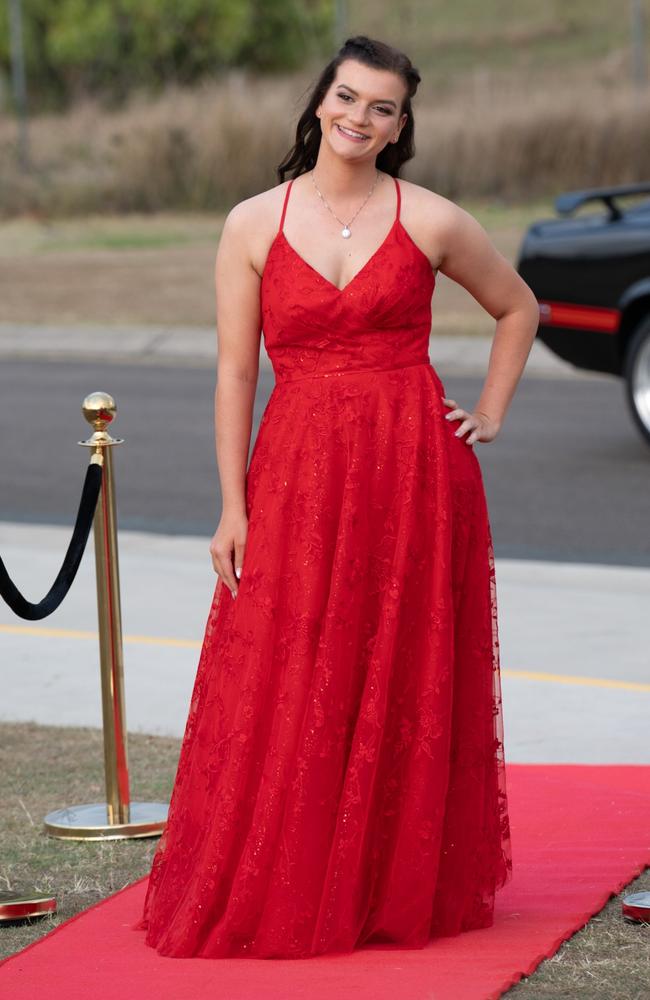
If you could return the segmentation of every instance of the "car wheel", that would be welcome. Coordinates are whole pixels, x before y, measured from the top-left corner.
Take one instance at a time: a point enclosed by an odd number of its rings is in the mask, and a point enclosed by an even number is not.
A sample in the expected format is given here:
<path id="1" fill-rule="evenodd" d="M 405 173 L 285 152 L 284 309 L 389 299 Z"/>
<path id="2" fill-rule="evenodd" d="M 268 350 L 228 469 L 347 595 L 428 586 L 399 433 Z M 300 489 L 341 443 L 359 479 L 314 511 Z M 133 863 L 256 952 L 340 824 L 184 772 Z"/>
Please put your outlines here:
<path id="1" fill-rule="evenodd" d="M 650 444 L 650 315 L 644 318 L 634 331 L 628 344 L 624 360 L 623 372 L 625 383 L 626 396 L 634 421 L 648 444 Z"/>

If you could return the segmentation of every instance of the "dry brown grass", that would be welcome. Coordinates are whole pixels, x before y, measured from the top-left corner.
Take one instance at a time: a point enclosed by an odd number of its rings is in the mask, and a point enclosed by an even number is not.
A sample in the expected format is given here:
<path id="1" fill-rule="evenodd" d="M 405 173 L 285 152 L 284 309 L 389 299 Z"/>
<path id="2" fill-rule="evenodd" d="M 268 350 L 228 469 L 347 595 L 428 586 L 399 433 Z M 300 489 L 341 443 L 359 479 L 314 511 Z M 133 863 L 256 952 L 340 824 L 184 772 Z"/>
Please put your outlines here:
<path id="1" fill-rule="evenodd" d="M 102 732 L 93 729 L 42 726 L 31 723 L 0 723 L 0 743 L 5 764 L 2 770 L 0 836 L 0 888 L 34 888 L 56 894 L 59 914 L 0 927 L 0 956 L 13 954 L 69 917 L 148 873 L 157 839 L 99 843 L 67 842 L 50 838 L 42 832 L 42 818 L 56 807 L 103 800 Z M 505 994 L 508 998 L 538 1000 L 645 1000 L 650 979 L 650 926 L 625 923 L 620 916 L 620 898 L 631 891 L 650 890 L 650 868 L 609 904 L 535 971 Z M 129 734 L 129 757 L 132 799 L 169 801 L 181 743 L 178 739 Z"/>
<path id="2" fill-rule="evenodd" d="M 48 215 L 95 212 L 178 210 L 221 210 L 276 182 L 274 168 L 291 144 L 299 112 L 314 75 L 309 73 L 266 79 L 243 72 L 236 72 L 188 91 L 171 87 L 154 100 L 137 93 L 121 111 L 107 111 L 90 99 L 79 104 L 68 114 L 37 116 L 31 123 L 33 171 L 25 173 L 16 166 L 14 121 L 0 116 L 0 213 L 6 217 L 25 212 Z M 650 92 L 642 95 L 620 82 L 616 62 L 602 60 L 597 71 L 527 74 L 483 68 L 461 76 L 443 92 L 424 82 L 415 100 L 417 156 L 405 169 L 405 177 L 452 198 L 486 197 L 513 201 L 552 195 L 567 188 L 650 178 Z"/>
<path id="3" fill-rule="evenodd" d="M 0 796 L 3 806 L 0 822 L 0 889 L 20 891 L 34 889 L 56 895 L 58 914 L 0 926 L 0 956 L 12 954 L 74 914 L 148 873 L 157 839 L 92 842 L 68 842 L 49 837 L 42 830 L 43 817 L 52 810 L 83 803 L 104 801 L 103 742 L 100 729 L 42 726 L 31 723 L 0 723 L 0 741 L 3 763 L 0 781 Z M 169 801 L 180 748 L 179 740 L 129 733 L 128 745 L 132 800 L 145 801 Z"/>

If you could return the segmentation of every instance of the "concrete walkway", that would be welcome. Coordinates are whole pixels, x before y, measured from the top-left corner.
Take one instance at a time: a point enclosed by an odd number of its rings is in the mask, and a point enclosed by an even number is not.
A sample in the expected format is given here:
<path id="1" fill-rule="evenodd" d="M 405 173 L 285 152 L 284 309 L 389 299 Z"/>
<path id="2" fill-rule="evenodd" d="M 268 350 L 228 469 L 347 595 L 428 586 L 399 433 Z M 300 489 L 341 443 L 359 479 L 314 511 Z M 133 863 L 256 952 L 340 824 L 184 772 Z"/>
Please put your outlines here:
<path id="1" fill-rule="evenodd" d="M 216 334 L 213 328 L 190 328 L 155 326 L 104 327 L 99 325 L 83 325 L 49 326 L 7 323 L 0 323 L 0 359 L 32 358 L 75 361 L 90 360 L 147 364 L 215 366 L 217 345 Z M 447 336 L 436 335 L 431 337 L 429 354 L 434 367 L 440 365 L 451 374 L 481 375 L 487 371 L 491 338 L 455 335 Z M 558 358 L 540 341 L 535 341 L 526 366 L 526 377 L 575 378 L 609 378 L 579 370 Z M 271 367 L 262 340 L 260 366 Z"/>
<path id="2" fill-rule="evenodd" d="M 650 704 L 649 649 L 650 569 L 538 562 L 497 559 L 497 586 L 506 754 L 512 762 L 650 763 L 650 742 L 647 738 Z M 209 539 L 121 531 L 119 545 L 124 645 L 127 727 L 132 731 L 182 736 L 202 640 L 216 580 L 208 551 Z M 33 623 L 21 621 L 0 601 L 0 656 L 3 678 L 0 719 L 31 720 L 44 724 L 101 726 L 101 710 L 94 559 L 92 536 L 67 600 L 46 621 Z M 40 601 L 54 579 L 72 532 L 64 528 L 0 522 L 0 552 L 14 581 L 29 600 Z"/>

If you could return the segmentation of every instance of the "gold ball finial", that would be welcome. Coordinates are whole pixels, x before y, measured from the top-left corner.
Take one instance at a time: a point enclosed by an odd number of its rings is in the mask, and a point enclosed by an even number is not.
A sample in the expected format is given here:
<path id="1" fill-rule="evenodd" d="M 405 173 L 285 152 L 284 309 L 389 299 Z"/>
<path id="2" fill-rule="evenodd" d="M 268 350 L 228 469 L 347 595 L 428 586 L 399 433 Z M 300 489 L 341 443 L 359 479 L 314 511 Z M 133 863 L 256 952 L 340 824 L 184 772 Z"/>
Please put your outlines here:
<path id="1" fill-rule="evenodd" d="M 92 426 L 95 431 L 104 431 L 107 426 L 114 420 L 116 412 L 116 406 L 115 401 L 110 394 L 102 391 L 95 391 L 86 396 L 82 405 L 82 411 L 85 418 Z"/>

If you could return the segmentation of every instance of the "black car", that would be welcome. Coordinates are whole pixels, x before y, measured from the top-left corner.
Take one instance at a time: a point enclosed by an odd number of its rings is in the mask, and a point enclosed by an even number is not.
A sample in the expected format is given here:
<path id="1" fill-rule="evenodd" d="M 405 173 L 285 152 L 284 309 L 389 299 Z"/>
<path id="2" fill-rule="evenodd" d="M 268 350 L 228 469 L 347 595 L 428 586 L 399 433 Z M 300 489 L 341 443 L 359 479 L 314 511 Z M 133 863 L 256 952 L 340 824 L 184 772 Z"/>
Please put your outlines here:
<path id="1" fill-rule="evenodd" d="M 520 249 L 517 270 L 538 298 L 540 310 L 540 323 L 537 336 L 556 354 L 579 368 L 619 375 L 625 380 L 626 396 L 634 421 L 650 445 L 650 199 L 643 199 L 624 208 L 620 203 L 624 197 L 650 195 L 650 183 L 567 191 L 555 200 L 556 211 L 567 219 L 540 220 L 529 226 Z M 594 202 L 603 209 L 571 218 L 580 206 Z"/>

